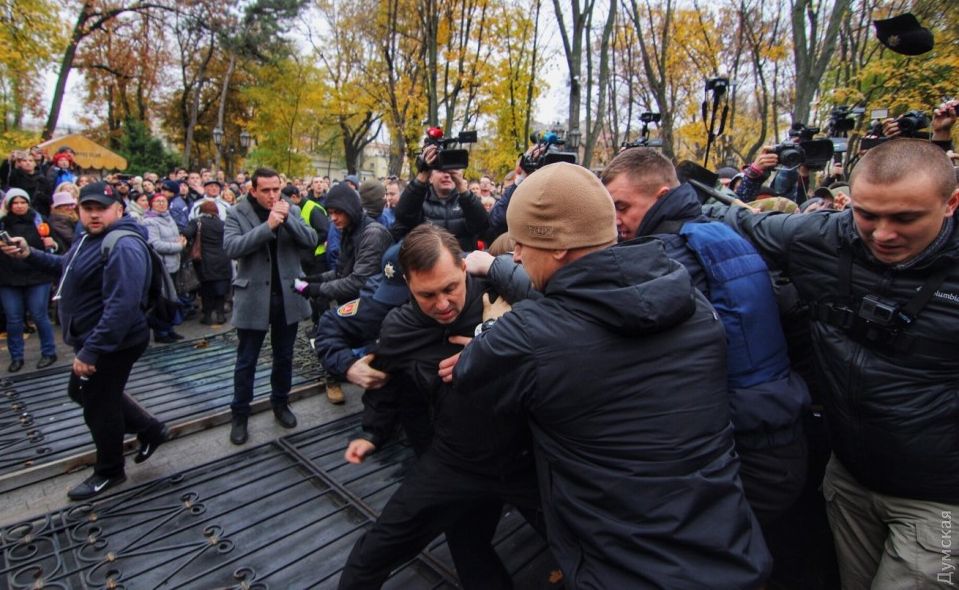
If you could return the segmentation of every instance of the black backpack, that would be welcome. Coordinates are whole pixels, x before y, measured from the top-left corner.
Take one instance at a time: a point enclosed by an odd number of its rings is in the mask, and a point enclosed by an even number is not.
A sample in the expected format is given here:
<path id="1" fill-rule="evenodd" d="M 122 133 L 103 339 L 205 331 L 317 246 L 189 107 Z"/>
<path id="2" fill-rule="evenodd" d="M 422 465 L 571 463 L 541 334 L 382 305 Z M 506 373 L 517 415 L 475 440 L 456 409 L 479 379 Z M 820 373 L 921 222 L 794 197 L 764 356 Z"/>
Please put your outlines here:
<path id="1" fill-rule="evenodd" d="M 101 245 L 101 257 L 105 264 L 112 249 L 118 240 L 124 237 L 131 236 L 137 238 L 147 249 L 151 262 L 149 270 L 149 284 L 147 302 L 144 309 L 148 324 L 152 327 L 159 325 L 171 325 L 176 319 L 179 306 L 179 301 L 172 277 L 165 268 L 162 258 L 143 238 L 139 233 L 131 230 L 118 229 L 108 233 L 103 239 Z"/>

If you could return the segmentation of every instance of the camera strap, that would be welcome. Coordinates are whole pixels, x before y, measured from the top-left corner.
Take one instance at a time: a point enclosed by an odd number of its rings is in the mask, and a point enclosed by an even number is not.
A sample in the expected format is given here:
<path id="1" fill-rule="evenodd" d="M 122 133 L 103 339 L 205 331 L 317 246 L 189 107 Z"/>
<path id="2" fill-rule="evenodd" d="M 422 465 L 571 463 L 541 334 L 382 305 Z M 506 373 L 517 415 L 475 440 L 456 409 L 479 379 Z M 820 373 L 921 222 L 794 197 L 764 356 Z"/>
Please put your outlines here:
<path id="1" fill-rule="evenodd" d="M 839 328 L 856 340 L 866 345 L 880 346 L 897 353 L 912 353 L 926 356 L 954 358 L 959 354 L 959 344 L 949 341 L 917 336 L 905 333 L 944 282 L 948 272 L 947 268 L 942 268 L 930 275 L 912 298 L 904 305 L 890 303 L 891 320 L 887 322 L 876 322 L 864 317 L 861 311 L 865 297 L 853 298 L 851 294 L 853 255 L 850 246 L 842 246 L 840 250 L 838 273 L 840 278 L 838 298 L 834 300 L 821 300 L 814 304 L 814 317 Z"/>

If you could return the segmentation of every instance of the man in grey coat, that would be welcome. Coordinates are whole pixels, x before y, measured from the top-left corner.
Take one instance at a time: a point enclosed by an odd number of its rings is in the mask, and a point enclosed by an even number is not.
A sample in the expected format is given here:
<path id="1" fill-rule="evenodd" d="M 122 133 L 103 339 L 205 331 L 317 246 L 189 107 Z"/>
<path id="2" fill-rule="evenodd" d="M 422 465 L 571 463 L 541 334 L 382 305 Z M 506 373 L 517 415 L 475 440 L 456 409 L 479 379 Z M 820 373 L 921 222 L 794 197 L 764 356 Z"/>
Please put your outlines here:
<path id="1" fill-rule="evenodd" d="M 271 335 L 273 362 L 271 380 L 271 401 L 276 419 L 284 428 L 294 428 L 297 420 L 289 407 L 288 399 L 292 378 L 292 358 L 298 322 L 311 316 L 310 304 L 293 290 L 294 280 L 304 275 L 300 265 L 300 249 L 313 250 L 317 242 L 316 232 L 302 221 L 298 207 L 281 198 L 281 181 L 277 172 L 265 167 L 253 172 L 251 193 L 228 212 L 224 232 L 224 249 L 227 255 L 238 263 L 234 286 L 233 323 L 237 330 L 239 340 L 234 380 L 234 396 L 231 406 L 233 416 L 230 439 L 233 444 L 241 445 L 247 441 L 247 422 L 250 411 L 257 358 L 269 327 Z"/>

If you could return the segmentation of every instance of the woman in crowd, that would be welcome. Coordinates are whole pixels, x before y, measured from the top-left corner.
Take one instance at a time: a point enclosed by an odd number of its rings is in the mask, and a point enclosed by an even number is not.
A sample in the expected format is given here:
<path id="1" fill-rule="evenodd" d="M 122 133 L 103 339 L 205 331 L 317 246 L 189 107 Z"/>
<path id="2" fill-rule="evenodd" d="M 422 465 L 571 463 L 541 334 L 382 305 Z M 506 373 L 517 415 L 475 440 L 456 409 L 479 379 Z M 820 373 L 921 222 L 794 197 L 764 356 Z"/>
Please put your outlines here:
<path id="1" fill-rule="evenodd" d="M 75 238 L 78 219 L 77 200 L 75 196 L 68 191 L 54 193 L 50 220 L 51 236 L 62 245 L 64 250 L 69 249 Z"/>
<path id="2" fill-rule="evenodd" d="M 216 202 L 206 201 L 201 203 L 198 217 L 190 221 L 185 233 L 186 237 L 192 241 L 199 234 L 201 260 L 196 264 L 200 282 L 199 292 L 202 306 L 202 324 L 208 325 L 225 323 L 225 299 L 228 293 L 232 276 L 232 262 L 223 249 L 224 222 L 219 218 Z"/>
<path id="3" fill-rule="evenodd" d="M 186 244 L 186 238 L 180 234 L 176 224 L 169 212 L 169 203 L 162 192 L 155 194 L 149 202 L 150 208 L 144 215 L 143 224 L 148 230 L 148 242 L 163 259 L 166 270 L 173 276 L 178 272 L 180 265 L 180 254 Z M 171 343 L 184 338 L 175 332 L 172 324 L 154 325 L 154 341 L 158 343 Z"/>
<path id="4" fill-rule="evenodd" d="M 127 204 L 126 212 L 140 224 L 144 224 L 144 218 L 147 211 L 150 207 L 150 200 L 145 193 L 137 193 L 130 198 Z"/>
<path id="5" fill-rule="evenodd" d="M 51 365 L 57 360 L 53 329 L 48 313 L 51 284 L 57 277 L 9 256 L 0 256 L 0 297 L 7 320 L 8 346 L 11 362 L 7 370 L 12 373 L 22 369 L 24 362 L 24 331 L 26 310 L 30 313 L 36 323 L 41 343 L 41 357 L 36 366 L 40 369 Z M 14 188 L 8 191 L 3 203 L 4 216 L 0 224 L 0 228 L 12 236 L 23 237 L 30 246 L 38 249 L 54 251 L 60 248 L 53 238 L 41 236 L 40 226 L 45 224 L 38 213 L 32 209 L 29 195 L 23 190 Z"/>

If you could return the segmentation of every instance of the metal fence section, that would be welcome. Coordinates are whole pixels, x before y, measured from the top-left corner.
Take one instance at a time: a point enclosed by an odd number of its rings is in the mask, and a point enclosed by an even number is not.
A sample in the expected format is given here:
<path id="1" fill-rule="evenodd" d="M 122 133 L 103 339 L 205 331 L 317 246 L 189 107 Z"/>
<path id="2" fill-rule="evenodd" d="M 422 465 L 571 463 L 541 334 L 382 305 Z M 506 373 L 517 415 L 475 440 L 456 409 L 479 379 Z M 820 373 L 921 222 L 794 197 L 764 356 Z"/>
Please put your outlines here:
<path id="1" fill-rule="evenodd" d="M 14 489 L 92 462 L 93 443 L 82 416 L 82 409 L 68 398 L 67 391 L 70 367 L 59 368 L 0 381 L 0 492 Z M 127 386 L 127 392 L 179 434 L 229 420 L 228 407 L 232 398 L 236 343 L 234 331 L 209 338 L 149 349 L 135 365 Z M 316 389 L 322 378 L 322 369 L 304 338 L 299 338 L 296 348 L 293 383 L 294 391 L 301 396 Z M 259 359 L 254 392 L 254 405 L 258 408 L 268 407 L 271 354 L 268 339 Z"/>
<path id="2" fill-rule="evenodd" d="M 334 588 L 349 551 L 401 480 L 413 454 L 398 443 L 387 447 L 360 467 L 348 465 L 341 456 L 347 442 L 358 428 L 358 416 L 352 416 L 90 503 L 76 505 L 4 528 L 0 540 L 0 589 L 61 588 L 191 589 L 196 588 L 277 589 Z M 553 562 L 543 542 L 516 514 L 505 513 L 496 537 L 496 547 L 515 579 L 517 588 L 556 588 L 549 580 Z M 457 587 L 455 573 L 442 539 L 393 574 L 386 587 L 408 589 Z"/>

